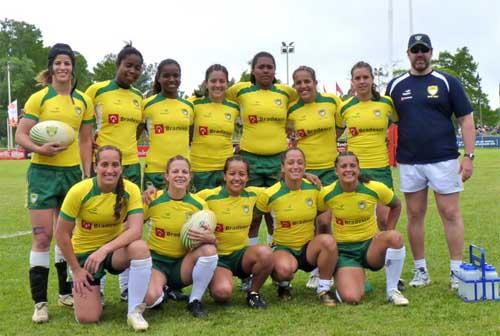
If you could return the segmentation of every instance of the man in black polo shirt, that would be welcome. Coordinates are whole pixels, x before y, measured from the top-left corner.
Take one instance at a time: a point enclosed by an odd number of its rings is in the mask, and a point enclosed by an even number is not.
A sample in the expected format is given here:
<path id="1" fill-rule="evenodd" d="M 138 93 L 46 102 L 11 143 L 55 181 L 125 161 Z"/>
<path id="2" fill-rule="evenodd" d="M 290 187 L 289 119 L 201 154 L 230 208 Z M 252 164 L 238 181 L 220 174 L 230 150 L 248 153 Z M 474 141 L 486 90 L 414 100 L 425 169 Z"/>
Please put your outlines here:
<path id="1" fill-rule="evenodd" d="M 407 224 L 408 234 L 415 265 L 415 274 L 409 285 L 416 287 L 426 286 L 431 282 L 427 269 L 424 251 L 424 220 L 427 207 L 428 188 L 433 189 L 439 214 L 443 223 L 450 256 L 450 284 L 452 289 L 458 288 L 458 281 L 452 274 L 457 272 L 461 262 L 464 244 L 464 228 L 459 206 L 459 194 L 463 189 L 462 183 L 472 177 L 475 135 L 472 107 L 460 82 L 454 77 L 441 71 L 433 70 L 430 64 L 433 50 L 429 36 L 425 34 L 415 34 L 410 36 L 407 53 L 411 66 L 410 71 L 391 80 L 385 94 L 391 96 L 399 116 L 399 129 L 397 153 L 396 157 L 400 168 L 400 189 L 405 195 L 407 210 Z M 462 130 L 465 151 L 464 156 L 460 161 L 452 118 L 454 114 Z"/>

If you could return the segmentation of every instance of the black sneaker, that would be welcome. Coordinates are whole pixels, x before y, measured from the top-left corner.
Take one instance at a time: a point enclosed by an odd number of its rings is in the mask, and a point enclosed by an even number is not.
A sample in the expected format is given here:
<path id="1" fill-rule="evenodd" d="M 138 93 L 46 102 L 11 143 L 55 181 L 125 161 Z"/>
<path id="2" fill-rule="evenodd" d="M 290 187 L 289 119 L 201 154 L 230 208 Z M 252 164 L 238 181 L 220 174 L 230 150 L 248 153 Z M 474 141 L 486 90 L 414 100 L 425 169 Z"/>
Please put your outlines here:
<path id="1" fill-rule="evenodd" d="M 291 285 L 287 285 L 289 286 L 278 286 L 277 292 L 278 294 L 278 298 L 283 301 L 287 301 L 292 299 L 292 296 Z"/>
<path id="2" fill-rule="evenodd" d="M 208 312 L 204 308 L 202 304 L 199 300 L 195 300 L 187 304 L 187 310 L 191 312 L 191 314 L 195 317 L 203 318 L 208 316 Z"/>
<path id="3" fill-rule="evenodd" d="M 399 279 L 398 282 L 397 287 L 400 292 L 404 291 L 406 290 L 406 286 L 404 281 L 403 279 Z"/>
<path id="4" fill-rule="evenodd" d="M 122 292 L 120 294 L 120 300 L 124 302 L 127 302 L 128 300 L 128 288 L 126 289 Z"/>
<path id="5" fill-rule="evenodd" d="M 257 309 L 262 309 L 266 308 L 266 304 L 262 299 L 262 298 L 259 293 L 255 292 L 248 292 L 247 297 L 247 303 L 249 307 Z"/>
<path id="6" fill-rule="evenodd" d="M 188 301 L 189 297 L 189 296 L 183 293 L 182 290 L 178 289 L 173 289 L 167 286 L 164 287 L 164 292 L 165 298 L 167 298 L 171 299 L 175 301 Z"/>

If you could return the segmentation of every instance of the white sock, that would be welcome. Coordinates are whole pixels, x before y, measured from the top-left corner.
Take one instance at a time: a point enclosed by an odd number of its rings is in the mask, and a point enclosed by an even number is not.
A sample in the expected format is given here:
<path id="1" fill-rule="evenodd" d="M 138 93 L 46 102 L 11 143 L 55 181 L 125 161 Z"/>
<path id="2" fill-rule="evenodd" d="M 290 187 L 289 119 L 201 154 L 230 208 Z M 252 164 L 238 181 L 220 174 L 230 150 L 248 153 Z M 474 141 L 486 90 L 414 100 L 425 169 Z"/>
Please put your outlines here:
<path id="1" fill-rule="evenodd" d="M 329 291 L 332 285 L 333 281 L 330 279 L 319 279 L 317 289 L 316 288 L 317 294 L 318 294 L 325 291 Z"/>
<path id="2" fill-rule="evenodd" d="M 460 269 L 460 265 L 462 264 L 462 260 L 450 260 L 450 269 L 452 273 L 457 274 L 459 274 L 458 273 Z"/>
<path id="3" fill-rule="evenodd" d="M 128 313 L 132 312 L 136 306 L 144 302 L 144 300 L 149 284 L 151 275 L 152 267 L 152 260 L 150 256 L 149 258 L 138 260 L 131 260 L 130 265 L 128 295 Z"/>
<path id="4" fill-rule="evenodd" d="M 55 253 L 54 260 L 55 258 L 55 263 L 65 262 L 65 259 L 58 245 L 55 245 L 54 251 L 55 249 Z"/>
<path id="5" fill-rule="evenodd" d="M 248 246 L 253 246 L 259 244 L 259 237 L 251 237 L 250 239 L 249 237 Z"/>
<path id="6" fill-rule="evenodd" d="M 119 274 L 119 283 L 120 293 L 122 293 L 128 288 L 129 276 L 130 269 L 128 268 L 123 271 L 123 272 Z"/>
<path id="7" fill-rule="evenodd" d="M 164 298 L 164 293 L 162 292 L 159 298 L 152 304 L 148 306 L 145 307 L 149 309 L 150 309 L 155 307 L 162 303 Z"/>
<path id="8" fill-rule="evenodd" d="M 103 295 L 105 289 L 106 279 L 106 273 L 100 280 L 100 291 Z"/>
<path id="9" fill-rule="evenodd" d="M 32 268 L 38 266 L 49 268 L 50 261 L 50 257 L 49 252 L 50 251 L 42 252 L 31 251 L 29 260 L 31 269 Z"/>
<path id="10" fill-rule="evenodd" d="M 403 247 L 398 249 L 388 248 L 386 252 L 386 261 L 385 265 L 386 277 L 386 287 L 387 293 L 393 290 L 397 290 L 397 286 L 403 269 L 404 260 L 406 255 L 405 247 Z"/>
<path id="11" fill-rule="evenodd" d="M 425 258 L 421 259 L 415 260 L 414 259 L 415 269 L 424 268 L 426 271 L 427 269 L 426 262 Z"/>
<path id="12" fill-rule="evenodd" d="M 199 257 L 195 264 L 193 268 L 192 275 L 193 282 L 192 287 L 191 296 L 190 294 L 189 302 L 196 300 L 200 301 L 210 282 L 212 280 L 213 274 L 217 265 L 218 257 L 216 254 L 211 256 L 205 256 Z"/>
<path id="13" fill-rule="evenodd" d="M 268 245 L 272 244 L 273 240 L 273 235 L 271 235 L 267 234 L 267 243 Z"/>
<path id="14" fill-rule="evenodd" d="M 317 267 L 312 271 L 310 273 L 311 276 L 315 276 L 319 277 L 319 268 Z"/>

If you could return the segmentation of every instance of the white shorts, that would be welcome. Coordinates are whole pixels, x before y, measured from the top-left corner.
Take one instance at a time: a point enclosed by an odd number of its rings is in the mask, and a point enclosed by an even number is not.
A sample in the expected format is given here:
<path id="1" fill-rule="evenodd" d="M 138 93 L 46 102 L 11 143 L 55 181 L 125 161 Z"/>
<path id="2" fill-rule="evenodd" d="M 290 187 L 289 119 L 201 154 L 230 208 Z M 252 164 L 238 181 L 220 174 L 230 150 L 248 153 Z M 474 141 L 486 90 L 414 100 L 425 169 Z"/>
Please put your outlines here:
<path id="1" fill-rule="evenodd" d="M 400 180 L 400 191 L 406 193 L 419 191 L 429 187 L 438 194 L 448 194 L 462 191 L 463 188 L 461 176 L 459 173 L 459 168 L 460 168 L 458 159 L 454 159 L 445 161 L 427 164 L 399 164 Z"/>

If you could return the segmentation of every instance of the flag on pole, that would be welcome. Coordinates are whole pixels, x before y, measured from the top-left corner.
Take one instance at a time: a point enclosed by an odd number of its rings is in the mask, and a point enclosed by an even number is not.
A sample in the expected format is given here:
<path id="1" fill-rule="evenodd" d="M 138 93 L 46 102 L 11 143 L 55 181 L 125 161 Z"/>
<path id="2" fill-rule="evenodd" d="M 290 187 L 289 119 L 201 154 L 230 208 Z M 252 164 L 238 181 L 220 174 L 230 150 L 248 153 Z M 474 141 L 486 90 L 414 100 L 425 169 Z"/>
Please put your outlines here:
<path id="1" fill-rule="evenodd" d="M 9 123 L 11 127 L 17 127 L 18 120 L 17 101 L 18 100 L 15 100 L 8 105 L 8 117 Z"/>
<path id="2" fill-rule="evenodd" d="M 344 94 L 341 88 L 338 83 L 337 81 L 336 83 L 336 94 L 339 96 L 343 96 Z"/>

